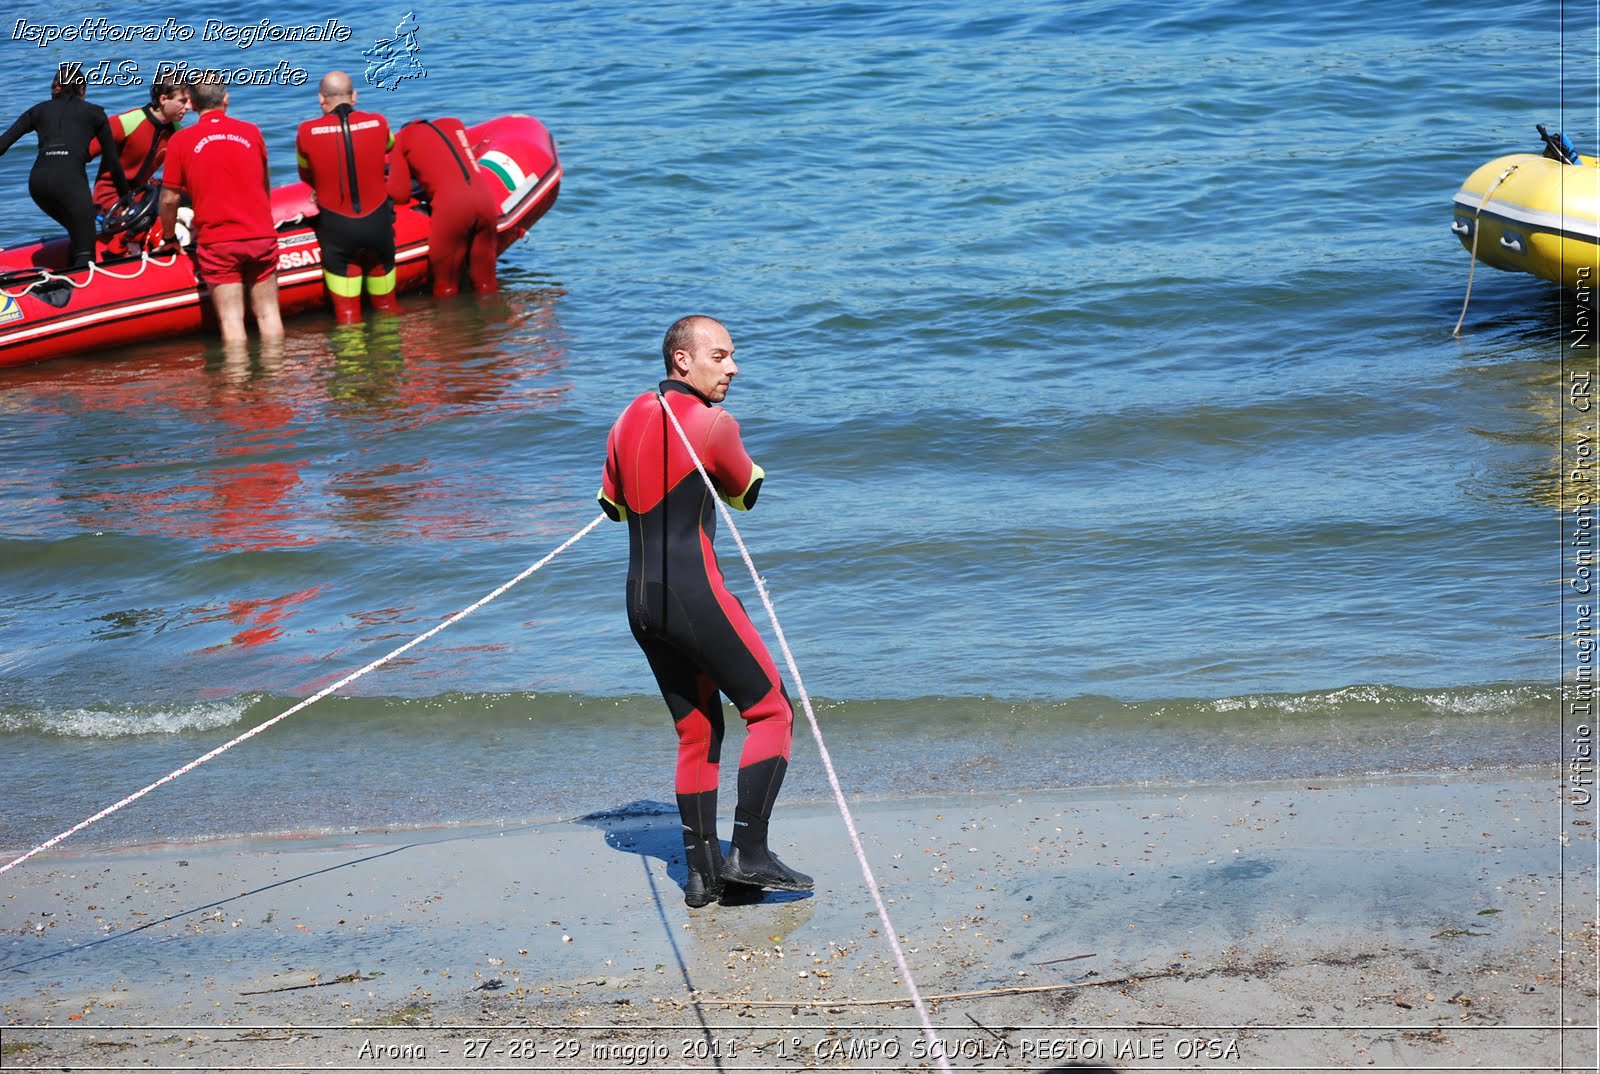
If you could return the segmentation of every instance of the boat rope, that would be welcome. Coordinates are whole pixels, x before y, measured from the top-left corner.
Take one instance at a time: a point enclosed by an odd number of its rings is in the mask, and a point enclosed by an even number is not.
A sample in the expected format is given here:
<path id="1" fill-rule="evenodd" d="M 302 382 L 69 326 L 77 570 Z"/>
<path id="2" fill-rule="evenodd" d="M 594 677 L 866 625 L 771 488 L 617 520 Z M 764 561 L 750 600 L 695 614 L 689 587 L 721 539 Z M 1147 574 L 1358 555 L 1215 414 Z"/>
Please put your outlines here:
<path id="1" fill-rule="evenodd" d="M 1501 184 L 1518 169 L 1519 165 L 1513 164 L 1506 168 L 1495 182 L 1490 187 L 1481 200 L 1475 212 L 1473 226 L 1473 239 L 1469 269 L 1469 277 L 1461 314 L 1451 335 L 1459 336 L 1470 298 L 1477 259 L 1476 253 L 1480 231 L 1479 220 L 1484 207 Z"/>
<path id="2" fill-rule="evenodd" d="M 917 987 L 863 846 L 807 692 L 764 583 L 725 503 L 664 395 L 657 392 L 658 401 L 675 428 L 698 472 L 710 491 L 749 572 L 769 618 L 815 740 L 821 761 L 856 857 L 911 1002 L 919 1017 L 933 1057 L 942 1071 L 951 1071 L 942 1044 Z"/>
<path id="3" fill-rule="evenodd" d="M 97 274 L 120 280 L 132 280 L 142 276 L 151 264 L 164 268 L 174 265 L 181 252 L 176 249 L 166 262 L 152 256 L 147 250 L 141 250 L 140 264 L 137 270 L 130 274 L 120 274 L 103 267 L 98 262 L 89 262 L 88 270 L 81 283 L 69 275 L 58 274 L 47 269 L 39 269 L 39 278 L 15 294 L 0 287 L 0 295 L 13 299 L 21 298 L 36 288 L 54 281 L 64 281 L 76 290 L 88 286 Z"/>
<path id="4" fill-rule="evenodd" d="M 373 671 L 464 618 L 503 594 L 540 569 L 591 531 L 607 517 L 602 513 L 552 551 L 510 580 L 470 605 L 392 651 L 344 677 L 268 720 L 115 803 L 0 867 L 2 874 L 41 852 L 57 845 L 71 836 L 139 799 L 162 785 L 174 780 Z"/>

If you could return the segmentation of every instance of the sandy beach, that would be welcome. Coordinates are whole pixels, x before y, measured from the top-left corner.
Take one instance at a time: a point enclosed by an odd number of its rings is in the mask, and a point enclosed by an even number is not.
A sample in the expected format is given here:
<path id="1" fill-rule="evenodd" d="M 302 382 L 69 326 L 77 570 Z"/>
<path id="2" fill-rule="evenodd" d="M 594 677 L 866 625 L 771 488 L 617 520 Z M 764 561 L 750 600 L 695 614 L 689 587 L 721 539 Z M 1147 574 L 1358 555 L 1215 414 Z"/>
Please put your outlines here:
<path id="1" fill-rule="evenodd" d="M 833 805 L 788 803 L 773 827 L 778 852 L 817 876 L 817 893 L 687 910 L 675 813 L 662 803 L 640 802 L 582 820 L 155 846 L 42 856 L 5 876 L 0 893 L 6 1070 L 287 1068 L 404 1069 L 933 1069 L 930 1053 Z M 867 802 L 854 807 L 866 849 L 953 1069 L 1040 1069 L 1091 1062 L 1119 1069 L 1594 1069 L 1596 1007 L 1594 829 L 1576 809 L 1562 832 L 1558 772 L 1525 770 L 1462 776 L 990 794 Z"/>

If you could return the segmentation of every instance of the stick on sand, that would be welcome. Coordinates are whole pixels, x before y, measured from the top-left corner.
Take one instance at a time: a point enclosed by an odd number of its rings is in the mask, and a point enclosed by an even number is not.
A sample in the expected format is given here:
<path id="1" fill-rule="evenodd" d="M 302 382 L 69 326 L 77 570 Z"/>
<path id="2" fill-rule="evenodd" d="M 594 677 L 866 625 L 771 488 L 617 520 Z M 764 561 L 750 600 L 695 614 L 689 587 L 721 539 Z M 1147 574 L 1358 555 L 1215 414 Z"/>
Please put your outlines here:
<path id="1" fill-rule="evenodd" d="M 924 999 L 931 1002 L 936 1001 L 1049 992 L 1133 983 L 1175 975 L 1173 970 L 1160 973 L 1133 976 L 1116 979 L 1049 985 L 998 988 L 942 994 L 924 995 Z M 795 1000 L 781 1001 L 736 1000 L 730 999 L 699 1001 L 697 1006 L 810 1007 L 881 1006 L 909 1005 L 910 999 L 901 998 L 856 1000 L 846 999 Z"/>

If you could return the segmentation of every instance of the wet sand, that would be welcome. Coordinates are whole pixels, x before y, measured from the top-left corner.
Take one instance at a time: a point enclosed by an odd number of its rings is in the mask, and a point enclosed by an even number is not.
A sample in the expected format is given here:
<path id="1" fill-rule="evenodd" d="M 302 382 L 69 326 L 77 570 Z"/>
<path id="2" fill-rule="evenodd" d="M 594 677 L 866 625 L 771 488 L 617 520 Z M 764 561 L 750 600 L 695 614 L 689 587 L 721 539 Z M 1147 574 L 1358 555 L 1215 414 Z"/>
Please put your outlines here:
<path id="1" fill-rule="evenodd" d="M 0 996 L 5 1069 L 165 1069 L 260 1065 L 378 1069 L 932 1069 L 930 1053 L 833 805 L 781 803 L 772 842 L 783 858 L 817 876 L 817 893 L 687 910 L 676 812 L 645 801 L 579 820 L 174 845 L 43 855 L 0 878 Z M 952 1068 L 1040 1070 L 1090 1060 L 1119 1069 L 1596 1069 L 1595 832 L 1592 807 L 1562 809 L 1555 770 L 1429 777 L 985 794 L 866 802 L 854 806 L 867 851 Z"/>

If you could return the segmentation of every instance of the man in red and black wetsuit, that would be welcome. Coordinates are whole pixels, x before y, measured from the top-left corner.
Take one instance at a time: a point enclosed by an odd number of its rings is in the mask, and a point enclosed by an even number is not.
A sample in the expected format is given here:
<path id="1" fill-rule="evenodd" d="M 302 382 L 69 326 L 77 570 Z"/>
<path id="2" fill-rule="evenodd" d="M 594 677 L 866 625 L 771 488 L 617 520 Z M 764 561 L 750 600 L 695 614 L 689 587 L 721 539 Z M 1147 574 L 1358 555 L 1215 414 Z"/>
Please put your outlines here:
<path id="1" fill-rule="evenodd" d="M 409 202 L 413 176 L 430 202 L 429 255 L 435 298 L 458 294 L 464 268 L 473 289 L 480 294 L 497 290 L 496 264 L 500 207 L 506 188 L 477 162 L 461 120 L 452 118 L 414 121 L 403 126 L 396 137 L 389 170 L 388 193 L 397 206 Z"/>
<path id="2" fill-rule="evenodd" d="M 717 509 L 681 438 L 661 407 L 670 406 L 725 502 L 739 511 L 752 508 L 765 475 L 744 451 L 737 422 L 720 405 L 736 372 L 731 338 L 723 325 L 707 316 L 682 317 L 668 330 L 662 348 L 669 379 L 635 399 L 611 428 L 599 501 L 609 518 L 627 521 L 631 540 L 626 602 L 630 628 L 650 664 L 675 723 L 679 741 L 676 784 L 689 869 L 684 899 L 694 908 L 719 898 L 725 882 L 781 890 L 810 891 L 812 879 L 785 866 L 767 847 L 768 822 L 789 758 L 793 712 L 774 662 L 740 602 L 726 589 L 712 549 Z M 740 761 L 732 847 L 724 862 L 716 829 L 716 805 L 723 720 L 719 691 L 735 704 L 748 727 Z"/>
<path id="3" fill-rule="evenodd" d="M 270 175 L 264 138 L 256 126 L 227 115 L 229 92 L 219 73 L 210 70 L 194 79 L 190 97 L 200 116 L 196 124 L 176 132 L 170 139 L 164 171 L 160 221 L 163 249 L 176 248 L 175 223 L 180 201 L 187 194 L 193 206 L 198 273 L 210 290 L 225 344 L 245 340 L 245 289 L 263 339 L 283 337 L 277 289 L 277 239 L 270 201 Z"/>
<path id="4" fill-rule="evenodd" d="M 170 72 L 159 75 L 151 84 L 150 103 L 110 118 L 111 133 L 128 184 L 136 189 L 150 182 L 160 169 L 166 154 L 168 141 L 190 109 L 189 86 L 182 77 Z M 103 155 L 93 192 L 94 203 L 103 214 L 113 208 L 120 197 L 111 172 L 110 155 Z M 98 139 L 90 147 L 91 155 L 104 154 Z"/>
<path id="5" fill-rule="evenodd" d="M 318 96 L 324 116 L 300 123 L 296 144 L 300 178 L 312 187 L 319 210 L 312 222 L 319 239 L 325 281 L 338 324 L 359 322 L 363 284 L 375 310 L 397 311 L 393 204 L 386 193 L 385 158 L 393 140 L 383 115 L 355 110 L 357 93 L 348 74 L 332 70 L 320 81 Z"/>

